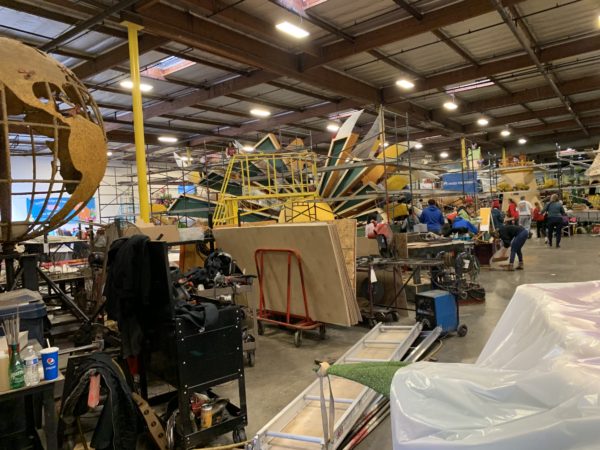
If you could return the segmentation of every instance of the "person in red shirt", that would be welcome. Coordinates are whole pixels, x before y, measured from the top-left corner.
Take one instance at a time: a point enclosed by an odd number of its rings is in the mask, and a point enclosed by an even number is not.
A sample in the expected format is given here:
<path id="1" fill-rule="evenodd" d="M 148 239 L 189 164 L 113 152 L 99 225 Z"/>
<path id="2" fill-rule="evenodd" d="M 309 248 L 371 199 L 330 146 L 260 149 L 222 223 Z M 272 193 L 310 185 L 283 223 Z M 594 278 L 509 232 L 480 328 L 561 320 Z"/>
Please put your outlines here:
<path id="1" fill-rule="evenodd" d="M 538 239 L 546 236 L 546 215 L 542 213 L 542 208 L 539 202 L 535 202 L 535 206 L 533 210 L 532 217 L 533 221 L 535 221 L 536 225 L 536 234 Z"/>
<path id="2" fill-rule="evenodd" d="M 513 224 L 517 224 L 519 216 L 519 214 L 517 210 L 517 205 L 515 201 L 511 198 L 510 197 L 509 202 L 507 217 L 509 222 Z"/>

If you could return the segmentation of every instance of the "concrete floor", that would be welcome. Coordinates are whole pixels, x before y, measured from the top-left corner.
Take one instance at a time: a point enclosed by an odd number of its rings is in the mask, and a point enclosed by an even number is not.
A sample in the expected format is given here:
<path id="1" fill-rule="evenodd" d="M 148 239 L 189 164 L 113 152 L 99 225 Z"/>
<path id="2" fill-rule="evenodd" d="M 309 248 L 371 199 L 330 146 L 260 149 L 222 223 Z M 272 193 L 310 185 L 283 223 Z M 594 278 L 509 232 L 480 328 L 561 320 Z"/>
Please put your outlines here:
<path id="1" fill-rule="evenodd" d="M 600 249 L 600 238 L 581 235 L 563 239 L 560 249 L 549 248 L 543 244 L 543 240 L 532 239 L 524 246 L 525 270 L 512 272 L 482 270 L 480 281 L 487 291 L 486 303 L 461 307 L 461 322 L 469 326 L 468 336 L 462 338 L 454 337 L 447 339 L 437 357 L 440 362 L 474 362 L 517 287 L 521 284 L 594 280 L 599 278 L 597 269 Z M 349 329 L 329 327 L 326 341 L 319 341 L 317 337 L 306 336 L 301 348 L 295 348 L 292 335 L 275 328 L 267 328 L 265 335 L 259 338 L 255 367 L 246 369 L 246 384 L 249 415 L 248 436 L 249 438 L 314 380 L 313 360 L 325 358 L 336 359 L 367 332 L 366 328 L 358 326 Z M 360 445 L 360 449 L 376 448 L 381 449 L 392 449 L 390 422 L 388 418 Z M 407 322 L 414 323 L 414 312 Z"/>

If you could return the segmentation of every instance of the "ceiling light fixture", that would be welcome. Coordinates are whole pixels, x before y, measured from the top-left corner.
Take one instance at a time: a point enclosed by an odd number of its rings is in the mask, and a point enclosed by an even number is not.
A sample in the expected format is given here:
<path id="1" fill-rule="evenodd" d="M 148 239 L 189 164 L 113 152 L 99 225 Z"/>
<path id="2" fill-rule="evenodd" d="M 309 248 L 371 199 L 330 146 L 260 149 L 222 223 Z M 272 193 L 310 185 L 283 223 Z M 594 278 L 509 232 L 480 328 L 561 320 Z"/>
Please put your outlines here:
<path id="1" fill-rule="evenodd" d="M 458 107 L 459 106 L 455 103 L 455 99 L 453 94 L 452 96 L 452 99 L 448 101 L 447 101 L 443 104 L 444 108 L 450 111 L 453 111 L 457 109 Z"/>
<path id="2" fill-rule="evenodd" d="M 500 136 L 507 137 L 511 135 L 511 131 L 509 129 L 506 129 L 502 130 L 500 134 L 502 135 Z"/>
<path id="3" fill-rule="evenodd" d="M 176 137 L 170 136 L 160 136 L 159 138 L 158 136 L 158 141 L 165 143 L 174 143 L 178 142 L 178 139 Z"/>
<path id="4" fill-rule="evenodd" d="M 481 126 L 487 126 L 489 124 L 489 120 L 487 118 L 483 117 L 482 117 L 477 120 L 477 124 Z"/>
<path id="5" fill-rule="evenodd" d="M 254 147 L 249 145 L 246 145 L 242 147 L 242 150 L 246 152 L 250 152 L 254 151 Z"/>
<path id="6" fill-rule="evenodd" d="M 113 155 L 113 152 L 111 151 L 107 151 L 107 156 L 109 157 Z"/>
<path id="7" fill-rule="evenodd" d="M 416 142 L 418 143 L 415 143 L 414 148 L 417 149 L 421 149 L 423 148 L 423 144 L 419 143 L 421 142 Z"/>
<path id="8" fill-rule="evenodd" d="M 519 138 L 518 141 L 518 143 L 522 145 L 526 143 L 527 143 L 527 139 L 525 138 Z"/>
<path id="9" fill-rule="evenodd" d="M 326 127 L 327 130 L 331 132 L 336 132 L 339 130 L 340 126 L 336 123 L 329 123 Z"/>
<path id="10" fill-rule="evenodd" d="M 403 78 L 396 81 L 396 85 L 401 88 L 404 89 L 408 90 L 409 89 L 413 89 L 415 86 L 415 84 L 411 81 Z"/>
<path id="11" fill-rule="evenodd" d="M 120 86 L 127 89 L 133 89 L 133 82 L 130 80 L 124 80 L 120 82 Z M 140 83 L 140 91 L 143 92 L 148 92 L 152 90 L 153 86 L 149 84 L 144 83 Z"/>
<path id="12" fill-rule="evenodd" d="M 250 110 L 250 114 L 254 116 L 262 118 L 268 117 L 272 114 L 267 110 L 266 110 L 258 108 L 255 108 Z"/>
<path id="13" fill-rule="evenodd" d="M 276 24 L 276 28 L 281 31 L 288 34 L 293 37 L 297 39 L 302 39 L 307 37 L 311 34 L 304 29 L 286 21 Z"/>
<path id="14" fill-rule="evenodd" d="M 439 156 L 443 159 L 448 158 L 449 154 L 446 152 L 441 152 Z"/>

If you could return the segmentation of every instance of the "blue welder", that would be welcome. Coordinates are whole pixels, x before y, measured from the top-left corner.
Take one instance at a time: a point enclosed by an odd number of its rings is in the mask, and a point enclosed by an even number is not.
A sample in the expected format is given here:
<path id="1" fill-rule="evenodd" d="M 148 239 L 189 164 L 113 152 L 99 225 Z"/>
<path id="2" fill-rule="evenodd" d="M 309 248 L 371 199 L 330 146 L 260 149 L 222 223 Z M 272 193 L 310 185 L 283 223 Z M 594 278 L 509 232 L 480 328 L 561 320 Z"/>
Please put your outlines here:
<path id="1" fill-rule="evenodd" d="M 423 323 L 423 330 L 431 330 L 438 326 L 442 327 L 444 334 L 455 332 L 461 337 L 466 335 L 468 330 L 466 325 L 459 323 L 459 307 L 455 296 L 448 291 L 440 290 L 432 290 L 423 292 L 417 294 L 415 299 L 416 313 L 416 321 Z"/>

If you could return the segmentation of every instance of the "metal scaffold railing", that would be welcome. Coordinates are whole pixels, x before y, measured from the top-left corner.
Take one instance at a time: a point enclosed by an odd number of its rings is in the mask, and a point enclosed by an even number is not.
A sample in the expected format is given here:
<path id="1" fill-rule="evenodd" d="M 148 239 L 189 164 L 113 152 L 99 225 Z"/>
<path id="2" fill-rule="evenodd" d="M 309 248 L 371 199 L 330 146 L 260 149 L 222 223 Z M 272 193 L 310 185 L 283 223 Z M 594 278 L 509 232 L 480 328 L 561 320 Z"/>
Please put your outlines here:
<path id="1" fill-rule="evenodd" d="M 306 202 L 317 198 L 317 184 L 316 155 L 311 152 L 299 152 L 295 153 L 275 153 L 237 154 L 232 157 L 227 168 L 213 217 L 213 225 L 237 224 L 240 217 L 262 211 L 281 208 L 285 204 L 297 202 Z M 241 185 L 241 195 L 228 195 L 228 187 L 231 182 Z M 242 201 L 245 208 L 239 207 Z"/>

